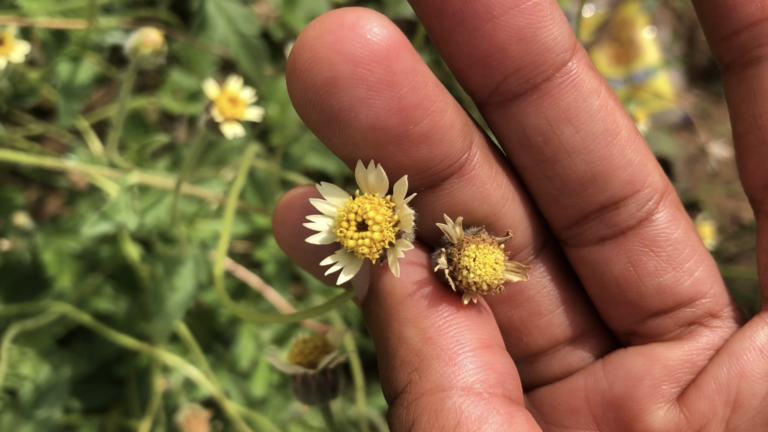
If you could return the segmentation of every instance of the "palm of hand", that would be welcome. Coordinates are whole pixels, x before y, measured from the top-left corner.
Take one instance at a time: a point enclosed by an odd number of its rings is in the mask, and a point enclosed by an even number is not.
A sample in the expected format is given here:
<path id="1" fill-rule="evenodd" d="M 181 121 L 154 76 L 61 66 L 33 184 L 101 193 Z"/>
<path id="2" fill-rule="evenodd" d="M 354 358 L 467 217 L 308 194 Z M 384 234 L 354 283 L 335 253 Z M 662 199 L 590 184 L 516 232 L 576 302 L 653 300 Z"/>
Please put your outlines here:
<path id="1" fill-rule="evenodd" d="M 447 213 L 501 234 L 510 227 L 516 236 L 508 245 L 510 258 L 533 266 L 530 282 L 510 286 L 505 294 L 468 308 L 435 278 L 423 247 L 410 252 L 402 263 L 400 280 L 380 268 L 373 269 L 371 290 L 361 307 L 377 348 L 384 392 L 391 406 L 389 420 L 394 430 L 594 430 L 609 431 L 768 430 L 768 411 L 761 408 L 768 399 L 768 319 L 764 310 L 744 325 L 711 259 L 705 250 L 673 190 L 633 124 L 578 44 L 554 0 L 512 1 L 413 0 L 413 7 L 449 66 L 482 112 L 506 153 L 498 152 L 428 69 L 395 26 L 379 14 L 359 9 L 341 9 L 318 18 L 298 38 L 289 61 L 288 88 L 296 109 L 315 134 L 348 165 L 376 158 L 396 179 L 407 173 L 419 196 L 414 204 L 420 217 L 419 241 L 434 245 L 441 234 L 433 224 Z M 722 66 L 743 183 L 756 209 L 759 229 L 764 224 L 768 177 L 762 166 L 768 153 L 760 138 L 768 133 L 761 123 L 768 108 L 768 88 L 760 85 L 768 69 L 762 49 L 768 11 L 763 0 L 735 0 L 725 4 L 701 1 L 696 4 L 703 25 Z M 334 249 L 307 248 L 295 230 L 312 211 L 307 199 L 318 194 L 311 188 L 298 188 L 283 198 L 275 212 L 275 235 L 282 248 L 301 266 L 323 279 L 319 262 Z M 765 231 L 758 229 L 759 262 L 765 270 Z"/>

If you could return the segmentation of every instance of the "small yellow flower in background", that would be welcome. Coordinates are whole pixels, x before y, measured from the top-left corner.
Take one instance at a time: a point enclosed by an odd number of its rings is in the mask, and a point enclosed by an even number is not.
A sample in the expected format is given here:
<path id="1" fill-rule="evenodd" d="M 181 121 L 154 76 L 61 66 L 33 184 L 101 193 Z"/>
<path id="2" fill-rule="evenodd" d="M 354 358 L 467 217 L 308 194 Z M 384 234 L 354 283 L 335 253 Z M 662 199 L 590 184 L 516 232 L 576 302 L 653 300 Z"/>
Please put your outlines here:
<path id="1" fill-rule="evenodd" d="M 212 416 L 212 412 L 195 403 L 191 403 L 184 406 L 178 411 L 175 417 L 175 421 L 180 432 L 209 432 L 212 430 L 210 421 Z"/>
<path id="2" fill-rule="evenodd" d="M 505 237 L 494 237 L 487 233 L 484 228 L 471 228 L 466 230 L 462 228 L 462 217 L 458 217 L 454 223 L 447 215 L 443 215 L 447 224 L 436 224 L 445 234 L 443 241 L 446 246 L 435 252 L 433 259 L 435 265 L 434 272 L 442 270 L 442 274 L 453 290 L 463 293 L 462 300 L 465 305 L 471 301 L 475 303 L 480 295 L 497 294 L 503 292 L 505 281 L 515 282 L 530 280 L 527 271 L 530 267 L 515 261 L 509 261 L 504 250 L 504 244 L 513 236 L 509 230 Z"/>
<path id="3" fill-rule="evenodd" d="M 361 269 L 366 258 L 375 264 L 378 259 L 382 261 L 385 250 L 389 267 L 395 276 L 399 277 L 399 266 L 398 259 L 404 257 L 404 252 L 413 249 L 413 236 L 415 212 L 407 205 L 416 194 L 406 197 L 408 186 L 407 175 L 403 177 L 395 183 L 392 195 L 386 195 L 389 189 L 389 181 L 383 168 L 371 161 L 367 167 L 359 160 L 356 167 L 355 176 L 359 189 L 353 197 L 338 186 L 328 183 L 322 182 L 316 186 L 325 199 L 310 199 L 311 204 L 323 214 L 306 217 L 312 222 L 303 224 L 308 228 L 319 232 L 306 239 L 308 243 L 322 245 L 338 242 L 342 247 L 319 264 L 324 266 L 334 264 L 325 275 L 341 270 L 336 284 L 340 285 L 352 279 Z"/>
<path id="4" fill-rule="evenodd" d="M 717 222 L 706 214 L 703 212 L 698 214 L 694 220 L 695 226 L 706 248 L 711 251 L 715 250 L 718 246 L 719 240 Z"/>
<path id="5" fill-rule="evenodd" d="M 29 42 L 15 37 L 17 30 L 15 27 L 8 27 L 0 31 L 0 70 L 5 69 L 5 68 L 9 62 L 19 64 L 24 62 L 27 55 L 31 50 L 31 46 Z"/>
<path id="6" fill-rule="evenodd" d="M 157 67 L 165 62 L 167 51 L 167 47 L 164 33 L 160 30 L 154 27 L 142 27 L 132 32 L 124 46 L 126 55 L 133 60 L 138 62 L 140 67 L 146 69 Z"/>
<path id="7" fill-rule="evenodd" d="M 206 79 L 202 85 L 205 95 L 213 102 L 209 113 L 218 124 L 222 133 L 227 139 L 234 139 L 245 135 L 245 130 L 240 121 L 262 122 L 265 112 L 263 107 L 252 105 L 258 99 L 254 88 L 243 85 L 243 77 L 231 74 L 225 81 L 222 88 L 213 78 Z"/>
<path id="8" fill-rule="evenodd" d="M 283 361 L 273 349 L 269 353 L 266 359 L 278 369 L 291 376 L 294 394 L 300 401 L 308 405 L 317 405 L 326 403 L 338 396 L 341 386 L 342 375 L 336 367 L 346 360 L 347 354 L 340 355 L 338 351 L 345 334 L 345 330 L 332 329 L 326 334 L 320 333 L 300 336 L 294 339 L 287 356 L 287 362 Z"/>

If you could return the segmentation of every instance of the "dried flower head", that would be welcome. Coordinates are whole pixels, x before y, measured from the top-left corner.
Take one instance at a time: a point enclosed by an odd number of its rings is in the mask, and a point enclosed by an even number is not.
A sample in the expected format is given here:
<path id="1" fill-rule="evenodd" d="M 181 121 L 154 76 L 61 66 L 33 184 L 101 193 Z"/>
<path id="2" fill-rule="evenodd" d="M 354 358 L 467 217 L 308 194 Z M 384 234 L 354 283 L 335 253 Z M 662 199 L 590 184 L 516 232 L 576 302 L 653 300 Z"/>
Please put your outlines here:
<path id="1" fill-rule="evenodd" d="M 211 432 L 211 427 L 210 420 L 212 416 L 212 412 L 198 404 L 193 403 L 182 406 L 176 414 L 175 421 L 180 432 Z"/>
<path id="2" fill-rule="evenodd" d="M 382 167 L 371 161 L 366 169 L 362 161 L 358 161 L 355 172 L 356 180 L 360 188 L 353 197 L 338 186 L 323 182 L 316 186 L 325 199 L 311 199 L 310 202 L 323 214 L 306 217 L 312 222 L 303 224 L 308 228 L 319 232 L 305 240 L 309 243 L 323 245 L 337 242 L 342 246 L 334 254 L 322 261 L 321 265 L 333 265 L 325 275 L 341 270 L 337 282 L 338 286 L 348 281 L 358 273 L 366 258 L 374 263 L 383 259 L 385 250 L 389 267 L 395 276 L 399 277 L 399 266 L 398 259 L 404 257 L 404 252 L 412 249 L 415 212 L 407 205 L 416 194 L 406 197 L 408 185 L 407 176 L 403 176 L 394 186 L 392 195 L 387 195 L 389 184 L 387 176 Z"/>
<path id="3" fill-rule="evenodd" d="M 444 246 L 433 254 L 434 272 L 443 271 L 439 274 L 444 277 L 453 290 L 463 293 L 462 299 L 463 303 L 468 304 L 470 300 L 476 303 L 479 295 L 496 294 L 503 292 L 505 282 L 527 281 L 529 277 L 526 271 L 531 268 L 515 261 L 509 261 L 504 250 L 504 245 L 512 236 L 511 230 L 507 232 L 505 237 L 495 237 L 491 235 L 482 227 L 463 230 L 462 225 L 463 217 L 458 217 L 454 223 L 447 215 L 443 215 L 447 224 L 436 224 L 445 234 L 443 240 Z"/>
<path id="4" fill-rule="evenodd" d="M 24 40 L 16 38 L 17 28 L 15 27 L 8 27 L 0 31 L 0 70 L 4 70 L 9 62 L 18 64 L 24 62 L 27 55 L 31 51 L 31 47 L 30 43 Z"/>
<path id="5" fill-rule="evenodd" d="M 167 51 L 167 47 L 164 33 L 160 30 L 154 27 L 145 26 L 138 29 L 131 33 L 124 46 L 125 53 L 128 57 L 137 62 L 140 67 L 146 69 L 150 69 L 161 65 L 165 62 Z"/>
<path id="6" fill-rule="evenodd" d="M 276 368 L 291 376 L 294 394 L 300 401 L 308 405 L 316 405 L 327 402 L 338 396 L 341 386 L 341 374 L 337 367 L 346 359 L 346 355 L 339 355 L 338 350 L 345 334 L 343 330 L 333 329 L 326 334 L 321 333 L 301 336 L 295 338 L 287 355 L 287 362 L 283 361 L 276 352 L 270 352 L 267 358 Z"/>
<path id="7" fill-rule="evenodd" d="M 210 113 L 213 119 L 217 122 L 222 133 L 227 139 L 234 139 L 245 135 L 245 130 L 240 121 L 262 122 L 266 111 L 262 106 L 251 105 L 258 100 L 255 88 L 243 85 L 243 77 L 231 74 L 225 81 L 222 88 L 213 78 L 206 79 L 202 86 L 205 94 L 212 102 Z"/>

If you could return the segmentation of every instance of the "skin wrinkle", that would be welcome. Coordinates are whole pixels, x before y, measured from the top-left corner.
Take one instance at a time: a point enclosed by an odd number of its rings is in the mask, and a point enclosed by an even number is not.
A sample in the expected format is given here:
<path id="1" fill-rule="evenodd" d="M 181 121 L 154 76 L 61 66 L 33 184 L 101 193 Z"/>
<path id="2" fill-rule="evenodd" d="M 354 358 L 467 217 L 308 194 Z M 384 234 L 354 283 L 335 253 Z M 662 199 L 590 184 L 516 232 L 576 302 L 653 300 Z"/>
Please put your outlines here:
<path id="1" fill-rule="evenodd" d="M 745 26 L 741 26 L 728 33 L 710 41 L 711 48 L 720 54 L 716 58 L 722 74 L 737 76 L 744 73 L 749 73 L 755 68 L 763 66 L 768 58 L 768 44 L 762 44 L 756 49 L 753 43 L 744 43 L 745 41 L 764 40 L 768 37 L 768 15 L 760 16 L 759 11 L 756 19 Z"/>
<path id="2" fill-rule="evenodd" d="M 605 244 L 638 233 L 640 228 L 666 210 L 670 201 L 678 197 L 671 186 L 665 185 L 658 191 L 645 184 L 635 190 L 627 191 L 625 195 L 613 198 L 598 206 L 593 206 L 592 211 L 574 218 L 567 224 L 557 229 L 557 235 L 561 243 L 566 250 L 579 249 Z"/>

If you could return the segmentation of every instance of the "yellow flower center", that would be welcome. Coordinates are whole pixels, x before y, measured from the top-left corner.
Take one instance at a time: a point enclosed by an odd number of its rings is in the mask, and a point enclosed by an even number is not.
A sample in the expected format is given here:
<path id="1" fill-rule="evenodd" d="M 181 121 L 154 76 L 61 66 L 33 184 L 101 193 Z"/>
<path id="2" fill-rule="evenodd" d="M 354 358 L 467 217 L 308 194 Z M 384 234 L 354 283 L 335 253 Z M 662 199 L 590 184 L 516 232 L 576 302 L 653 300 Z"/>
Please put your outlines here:
<path id="1" fill-rule="evenodd" d="M 239 95 L 240 94 L 225 90 L 212 101 L 225 121 L 236 120 L 241 120 L 245 117 L 247 105 L 247 100 Z"/>
<path id="2" fill-rule="evenodd" d="M 458 273 L 457 277 L 460 286 L 475 288 L 476 292 L 485 293 L 503 284 L 506 257 L 504 253 L 504 246 L 495 244 L 480 243 L 467 245 L 463 250 L 458 260 Z"/>
<path id="3" fill-rule="evenodd" d="M 361 196 L 358 190 L 355 197 L 350 197 L 344 207 L 336 217 L 334 231 L 337 236 L 337 240 L 350 252 L 361 258 L 367 258 L 373 261 L 379 258 L 385 249 L 396 240 L 395 236 L 399 229 L 399 220 L 394 210 L 395 205 L 391 200 L 391 196 L 381 198 L 366 193 Z"/>
<path id="4" fill-rule="evenodd" d="M 0 56 L 7 56 L 13 51 L 14 45 L 15 40 L 13 32 L 9 30 L 4 31 L 0 32 Z"/>
<path id="5" fill-rule="evenodd" d="M 287 357 L 289 362 L 295 365 L 301 366 L 308 369 L 316 369 L 321 360 L 335 350 L 333 346 L 324 334 L 314 334 L 297 338 L 293 343 L 290 349 Z"/>

